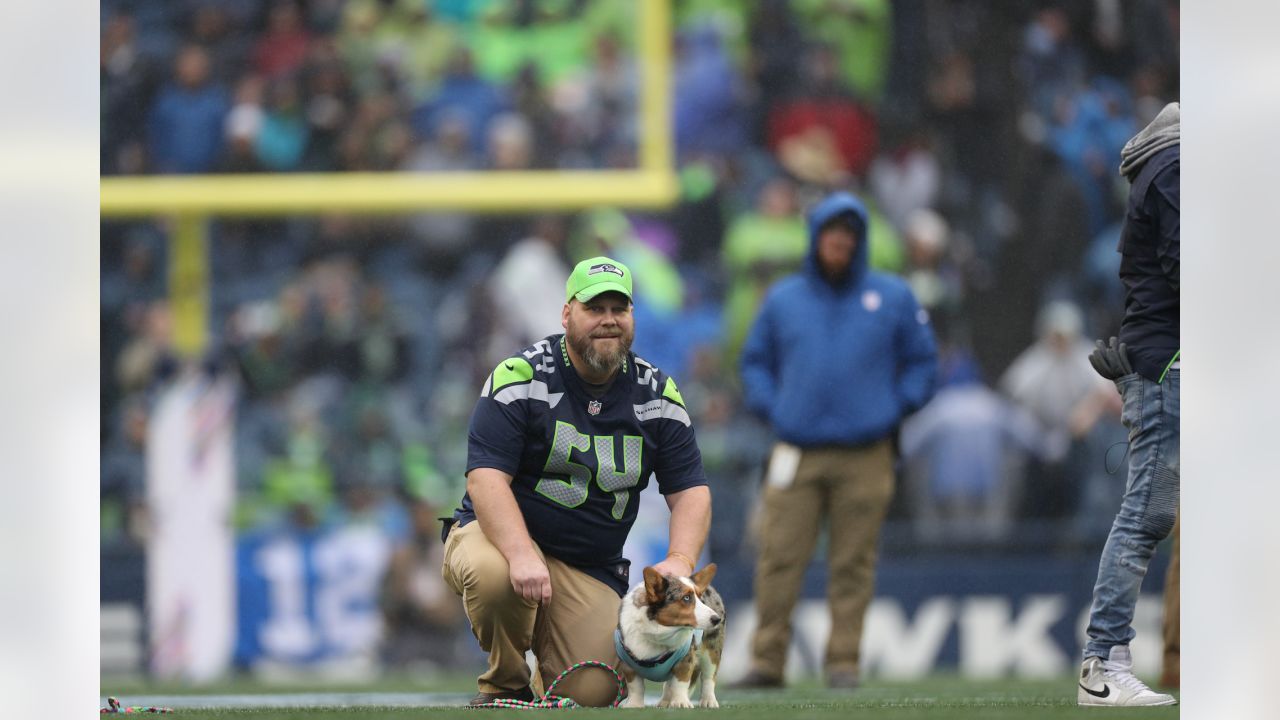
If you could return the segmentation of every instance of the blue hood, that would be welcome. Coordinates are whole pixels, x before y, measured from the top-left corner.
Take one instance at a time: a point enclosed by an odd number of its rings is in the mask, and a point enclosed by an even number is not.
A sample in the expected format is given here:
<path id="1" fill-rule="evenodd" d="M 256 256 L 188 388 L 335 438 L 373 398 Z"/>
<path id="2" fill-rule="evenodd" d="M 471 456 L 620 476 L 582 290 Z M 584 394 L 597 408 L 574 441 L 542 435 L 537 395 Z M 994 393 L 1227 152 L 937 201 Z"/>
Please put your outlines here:
<path id="1" fill-rule="evenodd" d="M 830 220 L 842 216 L 849 216 L 857 236 L 857 243 L 851 265 L 851 272 L 844 282 L 839 283 L 836 287 L 845 288 L 857 284 L 866 272 L 868 265 L 868 212 L 860 199 L 848 192 L 836 192 L 826 197 L 811 209 L 808 218 L 808 228 L 810 243 L 809 251 L 805 263 L 805 272 L 825 282 L 828 282 L 821 272 L 816 255 L 819 229 Z"/>

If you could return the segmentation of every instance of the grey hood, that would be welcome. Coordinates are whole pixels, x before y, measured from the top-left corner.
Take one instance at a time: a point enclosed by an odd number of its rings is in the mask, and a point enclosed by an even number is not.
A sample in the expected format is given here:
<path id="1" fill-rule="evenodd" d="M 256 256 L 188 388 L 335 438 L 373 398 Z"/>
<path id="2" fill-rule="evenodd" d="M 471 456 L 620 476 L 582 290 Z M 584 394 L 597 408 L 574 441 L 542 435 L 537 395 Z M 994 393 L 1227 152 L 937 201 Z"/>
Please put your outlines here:
<path id="1" fill-rule="evenodd" d="M 1156 117 L 1142 130 L 1127 142 L 1121 152 L 1121 163 L 1118 169 L 1121 175 L 1132 181 L 1146 161 L 1159 151 L 1180 143 L 1180 103 L 1174 102 L 1166 105 Z"/>

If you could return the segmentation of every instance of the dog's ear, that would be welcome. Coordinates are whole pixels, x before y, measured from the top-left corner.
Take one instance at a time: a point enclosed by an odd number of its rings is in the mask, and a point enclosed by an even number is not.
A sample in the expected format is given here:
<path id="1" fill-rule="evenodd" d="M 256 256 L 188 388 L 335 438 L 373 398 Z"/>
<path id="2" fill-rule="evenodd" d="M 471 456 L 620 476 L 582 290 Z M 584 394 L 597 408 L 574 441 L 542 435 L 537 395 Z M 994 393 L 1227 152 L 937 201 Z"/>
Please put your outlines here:
<path id="1" fill-rule="evenodd" d="M 643 571 L 647 600 L 648 604 L 658 604 L 666 594 L 668 580 L 651 567 L 645 567 Z"/>
<path id="2" fill-rule="evenodd" d="M 700 593 L 706 590 L 717 571 L 717 567 L 715 563 L 710 563 L 701 570 L 694 574 L 691 578 Z"/>

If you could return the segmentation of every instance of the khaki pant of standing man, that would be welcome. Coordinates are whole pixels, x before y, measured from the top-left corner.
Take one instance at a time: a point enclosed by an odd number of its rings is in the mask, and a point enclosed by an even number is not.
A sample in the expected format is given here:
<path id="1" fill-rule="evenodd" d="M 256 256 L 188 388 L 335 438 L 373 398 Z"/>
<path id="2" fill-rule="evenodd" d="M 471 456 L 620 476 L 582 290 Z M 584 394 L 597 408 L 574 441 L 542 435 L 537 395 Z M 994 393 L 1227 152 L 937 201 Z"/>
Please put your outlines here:
<path id="1" fill-rule="evenodd" d="M 1160 685 L 1166 688 L 1180 688 L 1180 515 L 1172 531 L 1173 543 L 1171 556 L 1166 577 L 1163 602 L 1163 658 Z"/>
<path id="2" fill-rule="evenodd" d="M 510 582 L 508 562 L 482 531 L 478 520 L 461 527 L 454 526 L 446 539 L 443 576 L 452 589 L 463 598 L 466 613 L 481 648 L 489 654 L 489 669 L 478 678 L 479 691 L 489 693 L 514 692 L 532 684 L 525 653 L 531 649 L 538 661 L 541 687 L 545 688 L 563 671 L 577 662 L 596 660 L 614 666 L 618 663 L 612 635 L 617 625 L 620 599 L 614 590 L 600 581 L 556 559 L 544 556 L 553 590 L 550 602 L 541 608 L 516 594 Z M 618 686 L 614 676 L 599 668 L 586 668 L 571 674 L 556 689 L 556 696 L 570 697 L 583 706 L 609 706 L 617 696 Z"/>
<path id="3" fill-rule="evenodd" d="M 892 449 L 888 439 L 858 448 L 802 449 L 792 476 L 776 466 L 779 451 L 795 452 L 790 446 L 775 447 L 764 491 L 755 590 L 758 624 L 752 645 L 752 676 L 781 682 L 792 631 L 791 616 L 825 516 L 829 531 L 827 592 L 832 628 L 826 652 L 825 671 L 829 686 L 848 688 L 856 686 L 860 672 L 859 655 L 864 616 L 872 596 L 879 533 L 894 490 Z"/>

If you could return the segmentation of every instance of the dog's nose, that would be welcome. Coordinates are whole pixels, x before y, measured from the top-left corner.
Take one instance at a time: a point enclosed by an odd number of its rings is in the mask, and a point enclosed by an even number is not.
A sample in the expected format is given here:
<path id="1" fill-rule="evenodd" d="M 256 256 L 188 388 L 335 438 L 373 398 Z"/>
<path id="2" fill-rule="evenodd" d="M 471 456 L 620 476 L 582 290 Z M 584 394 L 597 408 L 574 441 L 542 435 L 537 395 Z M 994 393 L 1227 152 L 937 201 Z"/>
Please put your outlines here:
<path id="1" fill-rule="evenodd" d="M 717 615 L 713 615 L 710 620 L 710 623 L 713 627 L 719 625 L 722 621 L 721 616 Z"/>

